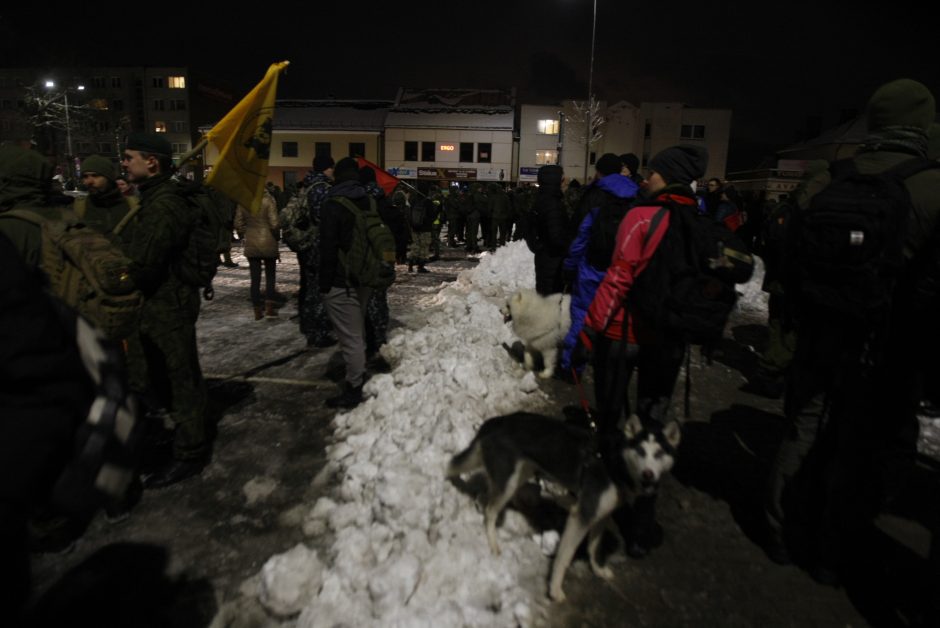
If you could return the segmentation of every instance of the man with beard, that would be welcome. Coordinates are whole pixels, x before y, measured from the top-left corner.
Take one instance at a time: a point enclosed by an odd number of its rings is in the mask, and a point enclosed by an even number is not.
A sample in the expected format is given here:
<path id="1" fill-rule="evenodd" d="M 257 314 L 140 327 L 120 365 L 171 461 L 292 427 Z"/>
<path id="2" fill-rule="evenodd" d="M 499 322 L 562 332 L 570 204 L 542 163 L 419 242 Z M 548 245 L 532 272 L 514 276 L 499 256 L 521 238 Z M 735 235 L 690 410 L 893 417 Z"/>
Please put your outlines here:
<path id="1" fill-rule="evenodd" d="M 88 196 L 77 199 L 74 205 L 74 209 L 77 215 L 82 218 L 85 224 L 103 233 L 111 233 L 132 208 L 136 211 L 140 201 L 135 197 L 125 197 L 116 184 L 117 168 L 109 159 L 99 155 L 92 155 L 83 160 L 81 167 L 81 181 L 88 191 Z M 121 231 L 129 238 L 129 225 Z"/>

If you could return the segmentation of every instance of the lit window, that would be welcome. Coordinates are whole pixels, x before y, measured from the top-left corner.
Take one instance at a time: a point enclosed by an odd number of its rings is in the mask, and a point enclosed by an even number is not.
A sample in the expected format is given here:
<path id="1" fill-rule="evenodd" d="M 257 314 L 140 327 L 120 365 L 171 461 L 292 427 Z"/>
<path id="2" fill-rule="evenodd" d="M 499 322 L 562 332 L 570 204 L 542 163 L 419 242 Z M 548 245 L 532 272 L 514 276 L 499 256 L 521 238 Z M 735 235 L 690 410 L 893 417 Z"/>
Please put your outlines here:
<path id="1" fill-rule="evenodd" d="M 186 87 L 185 82 L 185 77 L 181 76 L 169 76 L 168 79 L 169 87 L 172 88 L 183 89 Z"/>
<path id="2" fill-rule="evenodd" d="M 542 151 L 536 151 L 536 165 L 557 165 L 557 150 L 544 150 Z"/>
<path id="3" fill-rule="evenodd" d="M 167 133 L 167 128 L 166 123 L 162 121 L 156 121 L 154 124 L 154 132 L 159 133 Z"/>
<path id="4" fill-rule="evenodd" d="M 547 134 L 556 135 L 559 133 L 559 120 L 548 119 L 544 120 L 538 120 L 538 127 L 539 133 L 543 134 Z"/>

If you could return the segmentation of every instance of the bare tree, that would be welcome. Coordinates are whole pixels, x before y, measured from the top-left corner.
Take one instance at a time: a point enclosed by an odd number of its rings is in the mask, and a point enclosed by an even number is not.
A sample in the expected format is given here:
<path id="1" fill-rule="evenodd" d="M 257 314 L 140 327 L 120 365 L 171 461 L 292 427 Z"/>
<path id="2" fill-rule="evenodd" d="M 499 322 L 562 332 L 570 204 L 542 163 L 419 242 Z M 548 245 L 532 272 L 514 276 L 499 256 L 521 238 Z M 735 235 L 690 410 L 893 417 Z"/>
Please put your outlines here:
<path id="1" fill-rule="evenodd" d="M 587 140 L 589 145 L 593 145 L 603 137 L 601 127 L 606 123 L 606 119 L 600 114 L 600 103 L 592 96 L 589 102 L 579 101 L 572 101 L 573 112 L 568 117 L 568 119 L 578 124 L 587 125 L 587 121 L 590 119 L 591 132 Z"/>

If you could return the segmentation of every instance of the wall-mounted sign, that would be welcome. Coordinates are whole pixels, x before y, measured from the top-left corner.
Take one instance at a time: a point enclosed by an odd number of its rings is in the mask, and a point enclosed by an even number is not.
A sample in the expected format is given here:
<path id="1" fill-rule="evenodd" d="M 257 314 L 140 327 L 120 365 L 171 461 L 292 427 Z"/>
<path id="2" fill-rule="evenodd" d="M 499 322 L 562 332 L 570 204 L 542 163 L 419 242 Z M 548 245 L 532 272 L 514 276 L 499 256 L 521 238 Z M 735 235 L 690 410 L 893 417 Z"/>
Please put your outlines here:
<path id="1" fill-rule="evenodd" d="M 391 167 L 386 170 L 395 177 L 406 179 L 413 179 L 417 178 L 417 168 L 403 167 Z"/>
<path id="2" fill-rule="evenodd" d="M 424 179 L 447 180 L 477 180 L 477 170 L 470 168 L 439 168 L 419 167 L 417 170 L 417 179 Z"/>
<path id="3" fill-rule="evenodd" d="M 447 152 L 452 152 L 456 150 L 456 149 L 455 145 L 451 144 L 440 144 L 439 146 L 439 150 Z"/>

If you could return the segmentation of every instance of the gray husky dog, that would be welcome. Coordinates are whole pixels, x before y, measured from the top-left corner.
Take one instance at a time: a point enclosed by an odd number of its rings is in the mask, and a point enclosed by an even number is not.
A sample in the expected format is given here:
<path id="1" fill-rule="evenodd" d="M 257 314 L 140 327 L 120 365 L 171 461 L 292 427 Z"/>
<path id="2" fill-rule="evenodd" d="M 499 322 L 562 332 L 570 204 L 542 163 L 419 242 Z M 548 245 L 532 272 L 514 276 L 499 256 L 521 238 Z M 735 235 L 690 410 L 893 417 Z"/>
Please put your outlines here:
<path id="1" fill-rule="evenodd" d="M 562 587 L 564 575 L 581 541 L 588 535 L 588 554 L 593 573 L 604 578 L 612 578 L 612 571 L 598 562 L 597 553 L 603 531 L 613 510 L 623 504 L 631 504 L 636 497 L 656 494 L 661 478 L 672 468 L 680 436 L 680 426 L 675 420 L 658 430 L 646 430 L 636 415 L 629 417 L 622 432 L 603 445 L 604 452 L 599 452 L 595 434 L 586 429 L 543 415 L 519 412 L 514 414 L 492 418 L 483 423 L 469 446 L 451 459 L 447 471 L 448 479 L 479 470 L 486 475 L 488 490 L 484 513 L 485 530 L 491 551 L 498 556 L 500 550 L 497 542 L 496 525 L 499 514 L 526 482 L 538 473 L 568 490 L 576 500 L 570 509 L 553 564 L 549 587 L 549 596 L 558 602 L 565 599 Z"/>

